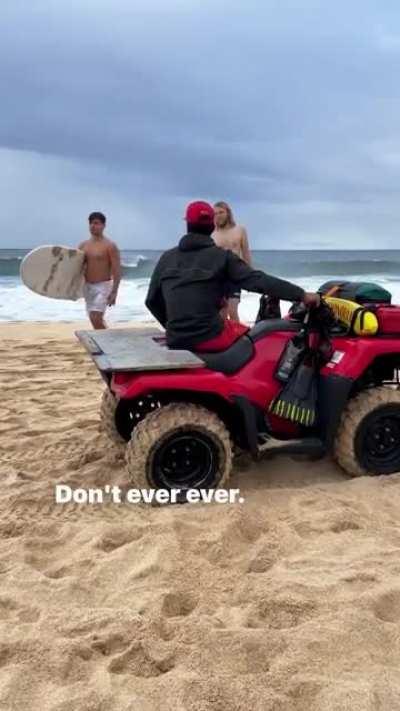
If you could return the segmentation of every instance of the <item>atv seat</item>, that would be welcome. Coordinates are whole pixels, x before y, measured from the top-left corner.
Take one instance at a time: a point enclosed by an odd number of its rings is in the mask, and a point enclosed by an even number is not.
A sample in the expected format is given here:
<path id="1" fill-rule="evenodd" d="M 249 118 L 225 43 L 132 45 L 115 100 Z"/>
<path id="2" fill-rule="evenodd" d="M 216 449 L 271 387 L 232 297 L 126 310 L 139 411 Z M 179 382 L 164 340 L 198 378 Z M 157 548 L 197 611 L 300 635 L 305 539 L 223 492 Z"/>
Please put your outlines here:
<path id="1" fill-rule="evenodd" d="M 254 352 L 254 343 L 269 334 L 279 331 L 287 331 L 296 332 L 301 329 L 302 324 L 298 322 L 281 319 L 271 319 L 258 322 L 243 336 L 236 341 L 227 349 L 223 351 L 206 353 L 200 352 L 195 353 L 204 361 L 207 368 L 229 375 L 234 374 L 247 364 L 253 356 Z"/>
<path id="2" fill-rule="evenodd" d="M 197 351 L 196 355 L 203 360 L 207 368 L 228 375 L 234 374 L 247 364 L 253 356 L 254 352 L 254 346 L 247 333 L 233 343 L 229 348 L 223 351 L 206 353 Z"/>
<path id="3" fill-rule="evenodd" d="M 251 340 L 254 343 L 270 333 L 281 331 L 285 331 L 298 332 L 302 327 L 302 323 L 295 321 L 280 319 L 269 319 L 257 322 L 250 330 L 247 335 Z"/>

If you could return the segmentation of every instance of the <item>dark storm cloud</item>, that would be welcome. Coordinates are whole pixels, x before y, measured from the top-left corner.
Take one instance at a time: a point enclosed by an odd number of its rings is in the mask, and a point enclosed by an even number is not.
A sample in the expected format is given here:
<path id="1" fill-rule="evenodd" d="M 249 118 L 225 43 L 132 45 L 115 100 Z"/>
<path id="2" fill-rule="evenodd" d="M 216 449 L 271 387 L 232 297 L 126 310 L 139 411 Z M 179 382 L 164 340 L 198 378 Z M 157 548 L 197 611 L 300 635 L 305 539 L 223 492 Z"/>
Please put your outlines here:
<path id="1" fill-rule="evenodd" d="M 54 156 L 86 166 L 91 181 L 96 170 L 104 188 L 145 200 L 158 194 L 175 200 L 197 195 L 226 197 L 251 210 L 250 222 L 255 233 L 260 222 L 295 239 L 309 228 L 315 233 L 330 220 L 330 232 L 337 225 L 339 234 L 371 232 L 371 202 L 377 202 L 380 219 L 393 229 L 400 162 L 387 157 L 399 151 L 400 93 L 398 83 L 400 64 L 400 26 L 395 3 L 387 2 L 384 9 L 371 0 L 329 4 L 321 0 L 231 3 L 199 1 L 95 2 L 61 4 L 50 0 L 34 0 L 29 4 L 16 0 L 1 5 L 0 90 L 5 102 L 0 113 L 0 145 L 8 149 Z"/>

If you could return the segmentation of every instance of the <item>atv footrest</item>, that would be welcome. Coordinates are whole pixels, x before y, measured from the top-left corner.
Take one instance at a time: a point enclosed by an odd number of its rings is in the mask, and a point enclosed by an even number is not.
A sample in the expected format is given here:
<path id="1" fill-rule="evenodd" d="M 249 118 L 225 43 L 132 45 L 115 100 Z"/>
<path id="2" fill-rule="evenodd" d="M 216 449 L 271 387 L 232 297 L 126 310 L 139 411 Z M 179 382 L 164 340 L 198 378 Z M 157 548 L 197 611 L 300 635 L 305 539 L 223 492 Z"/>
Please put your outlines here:
<path id="1" fill-rule="evenodd" d="M 323 457 L 326 453 L 326 447 L 323 441 L 315 437 L 285 441 L 279 440 L 272 437 L 267 437 L 259 447 L 259 458 L 265 458 L 279 454 L 289 455 L 300 455 L 302 454 L 315 457 Z"/>

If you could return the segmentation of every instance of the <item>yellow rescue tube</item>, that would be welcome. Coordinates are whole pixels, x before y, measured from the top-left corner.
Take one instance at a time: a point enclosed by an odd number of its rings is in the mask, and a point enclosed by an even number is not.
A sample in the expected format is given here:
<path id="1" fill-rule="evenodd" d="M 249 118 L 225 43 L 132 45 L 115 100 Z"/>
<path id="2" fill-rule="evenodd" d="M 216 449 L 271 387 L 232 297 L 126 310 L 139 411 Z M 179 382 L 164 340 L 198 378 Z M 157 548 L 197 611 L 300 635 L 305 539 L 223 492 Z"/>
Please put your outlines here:
<path id="1" fill-rule="evenodd" d="M 349 327 L 351 327 L 356 335 L 365 336 L 370 336 L 375 335 L 378 331 L 379 326 L 377 318 L 374 313 L 354 302 L 348 300 L 335 297 L 325 297 L 324 299 L 331 308 L 337 319 Z"/>

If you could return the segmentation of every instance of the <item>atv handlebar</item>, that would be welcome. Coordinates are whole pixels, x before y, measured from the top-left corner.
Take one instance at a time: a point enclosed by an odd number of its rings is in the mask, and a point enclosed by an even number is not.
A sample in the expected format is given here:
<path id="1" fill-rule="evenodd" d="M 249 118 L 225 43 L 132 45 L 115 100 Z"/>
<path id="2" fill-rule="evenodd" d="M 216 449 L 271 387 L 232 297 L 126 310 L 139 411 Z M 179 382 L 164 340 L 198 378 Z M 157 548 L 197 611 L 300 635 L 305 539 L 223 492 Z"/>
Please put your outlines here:
<path id="1" fill-rule="evenodd" d="M 317 293 L 307 292 L 305 292 L 302 303 L 307 307 L 311 308 L 315 307 L 318 308 L 321 304 L 321 294 Z"/>

